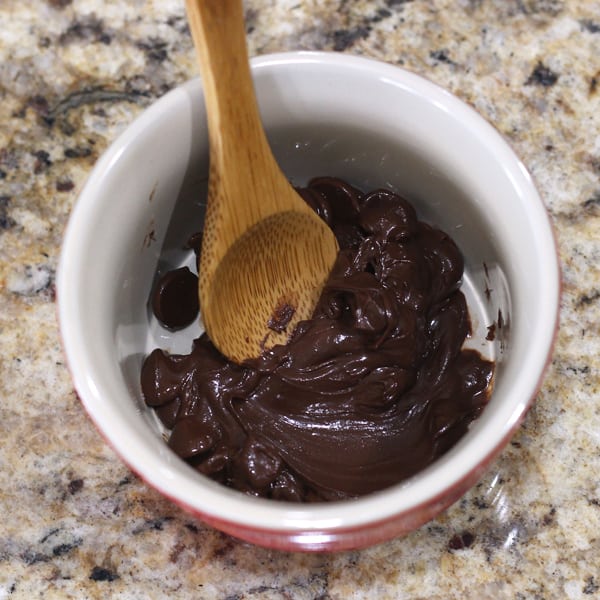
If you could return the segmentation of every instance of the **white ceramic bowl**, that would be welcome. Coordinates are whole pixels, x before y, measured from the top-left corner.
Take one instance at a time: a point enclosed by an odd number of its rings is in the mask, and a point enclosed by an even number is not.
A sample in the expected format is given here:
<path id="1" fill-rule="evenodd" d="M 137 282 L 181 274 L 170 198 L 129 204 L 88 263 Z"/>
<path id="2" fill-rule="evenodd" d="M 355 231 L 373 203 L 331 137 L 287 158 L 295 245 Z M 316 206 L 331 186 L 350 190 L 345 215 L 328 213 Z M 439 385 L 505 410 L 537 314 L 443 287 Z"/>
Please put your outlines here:
<path id="1" fill-rule="evenodd" d="M 194 325 L 174 339 L 155 325 L 146 306 L 157 267 L 177 266 L 189 259 L 180 248 L 187 235 L 200 227 L 202 195 L 207 174 L 207 141 L 201 83 L 196 79 L 165 95 L 138 118 L 98 161 L 72 214 L 65 237 L 58 276 L 59 319 L 66 355 L 78 394 L 95 424 L 126 463 L 152 486 L 211 525 L 240 538 L 263 545 L 290 550 L 333 550 L 363 547 L 412 531 L 450 505 L 475 483 L 518 426 L 535 395 L 549 359 L 556 330 L 559 298 L 559 271 L 555 243 L 549 220 L 528 172 L 500 135 L 476 112 L 449 93 L 418 76 L 386 64 L 338 54 L 296 53 L 258 57 L 251 62 L 264 123 L 278 160 L 294 184 L 304 183 L 312 175 L 339 175 L 366 191 L 384 185 L 409 196 L 424 219 L 436 224 L 453 236 L 466 257 L 465 289 L 475 327 L 471 344 L 497 361 L 494 392 L 488 406 L 459 443 L 427 469 L 401 484 L 360 499 L 326 504 L 304 505 L 253 498 L 226 488 L 198 474 L 167 447 L 157 420 L 141 399 L 139 376 L 143 356 L 155 346 L 187 352 L 190 340 L 200 331 Z M 495 341 L 485 340 L 488 325 L 496 324 Z"/>

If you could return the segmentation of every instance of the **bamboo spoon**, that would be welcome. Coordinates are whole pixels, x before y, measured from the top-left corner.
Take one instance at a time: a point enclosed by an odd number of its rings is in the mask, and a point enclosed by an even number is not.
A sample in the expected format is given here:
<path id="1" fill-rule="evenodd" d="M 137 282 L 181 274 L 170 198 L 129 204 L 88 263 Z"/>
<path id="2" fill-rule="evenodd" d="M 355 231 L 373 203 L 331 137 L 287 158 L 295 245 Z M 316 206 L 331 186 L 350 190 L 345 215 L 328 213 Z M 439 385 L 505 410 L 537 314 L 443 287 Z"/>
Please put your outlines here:
<path id="1" fill-rule="evenodd" d="M 332 231 L 306 204 L 283 175 L 272 154 L 262 126 L 249 66 L 246 44 L 242 0 L 186 0 L 189 22 L 201 69 L 208 122 L 210 161 L 208 197 L 200 263 L 199 296 L 204 325 L 215 346 L 228 358 L 239 363 L 278 343 L 285 343 L 299 321 L 310 317 L 337 255 L 338 246 Z"/>

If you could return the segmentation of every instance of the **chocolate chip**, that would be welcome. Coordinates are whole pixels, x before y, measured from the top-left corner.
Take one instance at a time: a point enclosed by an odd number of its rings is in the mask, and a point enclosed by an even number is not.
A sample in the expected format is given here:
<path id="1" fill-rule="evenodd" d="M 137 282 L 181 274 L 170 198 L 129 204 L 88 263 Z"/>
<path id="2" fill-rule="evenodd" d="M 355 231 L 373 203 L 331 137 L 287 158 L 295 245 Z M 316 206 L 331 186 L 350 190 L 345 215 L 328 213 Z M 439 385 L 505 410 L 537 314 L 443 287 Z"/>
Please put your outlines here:
<path id="1" fill-rule="evenodd" d="M 199 313 L 198 290 L 198 278 L 186 267 L 167 272 L 159 281 L 152 302 L 154 314 L 164 327 L 173 330 L 183 329 L 195 320 Z"/>

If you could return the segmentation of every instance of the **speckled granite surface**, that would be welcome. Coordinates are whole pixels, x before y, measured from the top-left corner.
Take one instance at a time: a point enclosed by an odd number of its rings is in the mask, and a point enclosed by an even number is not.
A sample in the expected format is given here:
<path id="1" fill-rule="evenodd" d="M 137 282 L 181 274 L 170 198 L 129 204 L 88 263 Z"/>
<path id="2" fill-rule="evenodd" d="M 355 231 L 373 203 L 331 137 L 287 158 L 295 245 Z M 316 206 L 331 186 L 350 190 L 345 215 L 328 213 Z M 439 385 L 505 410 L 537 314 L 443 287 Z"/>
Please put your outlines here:
<path id="1" fill-rule="evenodd" d="M 300 49 L 322 49 L 368 55 L 415 70 L 450 89 L 478 109 L 508 138 L 537 180 L 556 227 L 564 273 L 562 320 L 554 358 L 537 402 L 520 431 L 477 487 L 438 519 L 409 536 L 365 551 L 328 555 L 289 555 L 248 546 L 207 528 L 180 511 L 134 477 L 106 446 L 75 398 L 63 360 L 55 318 L 54 279 L 63 228 L 81 186 L 99 154 L 154 98 L 197 73 L 181 0 L 1 0 L 0 5 L 0 524 L 0 598 L 328 598 L 474 598 L 600 598 L 600 9 L 599 0 L 247 0 L 250 53 Z"/>

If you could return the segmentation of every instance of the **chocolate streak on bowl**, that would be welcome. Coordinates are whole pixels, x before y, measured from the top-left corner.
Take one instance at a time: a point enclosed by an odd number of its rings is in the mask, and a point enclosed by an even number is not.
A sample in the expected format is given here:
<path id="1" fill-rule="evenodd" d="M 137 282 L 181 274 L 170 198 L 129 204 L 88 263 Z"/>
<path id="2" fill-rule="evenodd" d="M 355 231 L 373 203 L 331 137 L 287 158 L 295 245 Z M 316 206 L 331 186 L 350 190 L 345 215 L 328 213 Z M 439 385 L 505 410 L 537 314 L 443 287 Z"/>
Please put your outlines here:
<path id="1" fill-rule="evenodd" d="M 226 485 L 251 494 L 291 501 L 335 500 L 363 495 L 396 484 L 426 467 L 455 444 L 488 401 L 494 366 L 476 352 L 462 347 L 471 330 L 467 304 L 460 288 L 464 265 L 460 251 L 448 235 L 418 220 L 411 203 L 386 189 L 365 194 L 335 178 L 317 178 L 299 193 L 332 228 L 340 244 L 339 256 L 312 319 L 300 323 L 286 346 L 277 346 L 241 366 L 229 363 L 204 335 L 195 341 L 190 355 L 170 355 L 157 348 L 144 361 L 141 377 L 144 398 L 171 432 L 169 444 L 174 451 L 201 472 Z"/>

